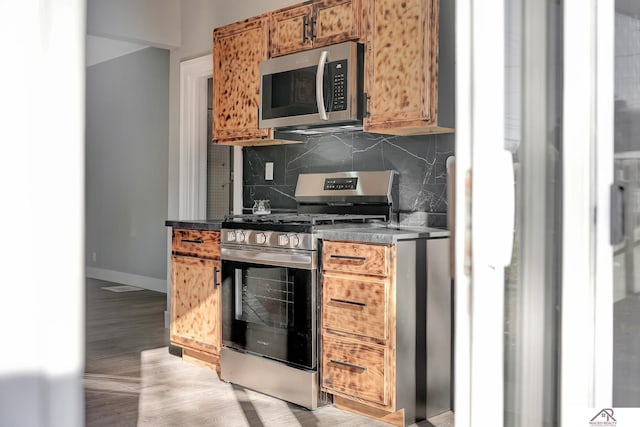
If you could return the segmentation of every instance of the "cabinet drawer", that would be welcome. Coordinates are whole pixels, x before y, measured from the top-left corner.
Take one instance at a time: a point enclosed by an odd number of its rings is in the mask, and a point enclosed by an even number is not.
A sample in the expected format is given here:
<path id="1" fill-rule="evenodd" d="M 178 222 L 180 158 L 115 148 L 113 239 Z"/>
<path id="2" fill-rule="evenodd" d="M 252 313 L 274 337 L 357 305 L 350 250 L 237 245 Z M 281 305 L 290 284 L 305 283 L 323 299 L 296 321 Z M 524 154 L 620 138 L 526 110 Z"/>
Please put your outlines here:
<path id="1" fill-rule="evenodd" d="M 387 349 L 383 346 L 378 346 L 340 338 L 323 333 L 322 368 L 322 386 L 329 392 L 335 392 L 384 405 L 389 405 L 389 394 L 386 389 L 387 377 L 388 373 L 385 364 Z"/>
<path id="2" fill-rule="evenodd" d="M 329 270 L 348 273 L 387 276 L 389 273 L 389 247 L 387 246 L 358 243 L 327 241 L 323 243 L 322 262 L 323 270 Z"/>
<path id="3" fill-rule="evenodd" d="M 207 230 L 179 229 L 174 228 L 172 236 L 172 253 L 179 255 L 192 256 L 197 258 L 220 259 L 220 232 Z"/>
<path id="4" fill-rule="evenodd" d="M 363 280 L 355 278 L 325 274 L 323 278 L 323 327 L 330 329 L 384 340 L 388 338 L 387 315 L 387 282 L 383 280 Z"/>

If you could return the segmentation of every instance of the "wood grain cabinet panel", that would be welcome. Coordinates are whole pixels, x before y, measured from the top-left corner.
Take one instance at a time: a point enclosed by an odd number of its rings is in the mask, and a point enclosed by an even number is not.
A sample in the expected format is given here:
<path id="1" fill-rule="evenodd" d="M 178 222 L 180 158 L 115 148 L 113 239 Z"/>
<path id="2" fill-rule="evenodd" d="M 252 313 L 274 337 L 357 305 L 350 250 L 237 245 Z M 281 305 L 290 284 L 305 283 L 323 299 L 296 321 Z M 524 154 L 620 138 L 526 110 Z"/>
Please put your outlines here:
<path id="1" fill-rule="evenodd" d="M 439 0 L 369 0 L 367 12 L 366 46 L 365 57 L 365 91 L 367 95 L 367 115 L 364 120 L 364 131 L 403 135 L 452 132 L 453 129 L 438 126 L 438 60 L 439 38 Z"/>
<path id="2" fill-rule="evenodd" d="M 238 141 L 249 141 L 273 138 L 273 129 L 258 129 L 258 118 L 260 79 L 260 62 L 268 58 L 269 19 L 267 14 L 214 29 L 213 37 L 213 143 L 232 143 Z"/>
<path id="3" fill-rule="evenodd" d="M 366 280 L 358 277 L 342 276 L 326 273 L 323 277 L 322 285 L 323 289 L 323 326 L 328 329 L 383 340 L 388 339 L 388 317 L 387 313 L 388 297 L 388 280 Z"/>
<path id="4" fill-rule="evenodd" d="M 341 398 L 340 408 L 351 410 L 378 419 L 388 421 L 389 417 L 398 418 L 398 411 L 402 412 L 403 408 L 396 408 L 396 246 L 351 242 L 323 240 L 322 245 L 322 307 L 321 378 L 322 390 Z M 370 408 L 363 412 L 353 405 Z"/>
<path id="5" fill-rule="evenodd" d="M 272 13 L 270 21 L 270 52 L 273 57 L 309 49 L 313 46 L 311 35 L 310 21 L 312 17 L 313 8 L 310 3 L 305 5 L 292 7 L 280 10 Z"/>
<path id="6" fill-rule="evenodd" d="M 219 369 L 219 356 L 221 345 L 221 309 L 220 305 L 221 289 L 220 231 L 173 228 L 172 233 L 170 330 L 170 340 L 171 344 L 182 348 L 183 360 L 212 368 Z"/>
<path id="7" fill-rule="evenodd" d="M 170 334 L 171 341 L 181 345 L 218 354 L 221 346 L 220 295 L 218 284 L 220 283 L 220 261 L 173 255 L 171 259 L 172 277 L 172 300 Z"/>
<path id="8" fill-rule="evenodd" d="M 361 4 L 361 0 L 320 0 L 322 1 L 307 2 L 278 10 L 271 13 L 270 28 L 270 55 L 274 57 L 351 40 L 358 40 L 362 39 L 363 16 Z"/>
<path id="9" fill-rule="evenodd" d="M 353 274 L 359 274 L 385 276 L 389 274 L 389 246 L 344 242 L 326 241 L 323 245 L 323 257 L 322 264 L 323 270 L 341 272 Z"/>
<path id="10" fill-rule="evenodd" d="M 210 259 L 220 259 L 220 233 L 215 231 L 187 229 L 172 229 L 172 252 L 179 255 Z"/>
<path id="11" fill-rule="evenodd" d="M 345 394 L 349 396 L 382 405 L 388 405 L 390 400 L 387 388 L 387 371 L 385 364 L 387 350 L 385 346 L 370 344 L 323 334 L 322 371 L 322 386 L 335 393 Z"/>
<path id="12" fill-rule="evenodd" d="M 362 16 L 361 0 L 332 0 L 315 3 L 314 47 L 319 47 L 339 43 L 350 40 L 358 40 L 361 38 Z"/>

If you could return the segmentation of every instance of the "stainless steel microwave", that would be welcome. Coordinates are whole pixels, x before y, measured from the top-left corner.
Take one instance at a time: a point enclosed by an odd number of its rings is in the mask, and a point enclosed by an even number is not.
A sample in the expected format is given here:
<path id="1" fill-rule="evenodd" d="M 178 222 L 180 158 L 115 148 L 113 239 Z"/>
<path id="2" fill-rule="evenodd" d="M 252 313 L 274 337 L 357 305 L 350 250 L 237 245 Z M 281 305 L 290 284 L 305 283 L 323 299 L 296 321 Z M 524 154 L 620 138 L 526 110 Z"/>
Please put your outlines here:
<path id="1" fill-rule="evenodd" d="M 364 52 L 363 45 L 353 42 L 347 42 L 292 54 L 263 61 L 260 66 L 261 74 L 259 128 L 300 129 L 350 125 L 361 128 L 363 111 L 363 60 Z"/>

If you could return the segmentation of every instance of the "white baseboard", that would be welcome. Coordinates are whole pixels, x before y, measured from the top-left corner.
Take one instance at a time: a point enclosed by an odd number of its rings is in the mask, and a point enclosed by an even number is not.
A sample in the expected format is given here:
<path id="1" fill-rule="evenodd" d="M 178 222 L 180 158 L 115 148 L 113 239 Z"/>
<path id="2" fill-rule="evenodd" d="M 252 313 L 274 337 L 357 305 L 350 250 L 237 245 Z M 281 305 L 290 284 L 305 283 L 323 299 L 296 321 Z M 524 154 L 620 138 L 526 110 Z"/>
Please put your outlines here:
<path id="1" fill-rule="evenodd" d="M 86 266 L 85 272 L 87 277 L 127 285 L 134 286 L 167 294 L 167 283 L 166 279 L 161 279 L 121 272 Z"/>

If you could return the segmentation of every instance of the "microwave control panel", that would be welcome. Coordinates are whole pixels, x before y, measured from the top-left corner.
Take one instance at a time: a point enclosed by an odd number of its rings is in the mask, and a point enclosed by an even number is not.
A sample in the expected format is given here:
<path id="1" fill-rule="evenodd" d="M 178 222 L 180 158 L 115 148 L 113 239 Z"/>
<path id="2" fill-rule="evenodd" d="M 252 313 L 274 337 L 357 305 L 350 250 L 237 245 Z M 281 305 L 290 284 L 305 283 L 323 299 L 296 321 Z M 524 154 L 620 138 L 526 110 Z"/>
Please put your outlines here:
<path id="1" fill-rule="evenodd" d="M 333 89 L 331 111 L 338 111 L 346 109 L 346 101 L 347 91 L 346 87 L 347 81 L 347 60 L 342 60 L 340 61 L 330 62 L 331 73 L 333 82 L 332 83 Z"/>

